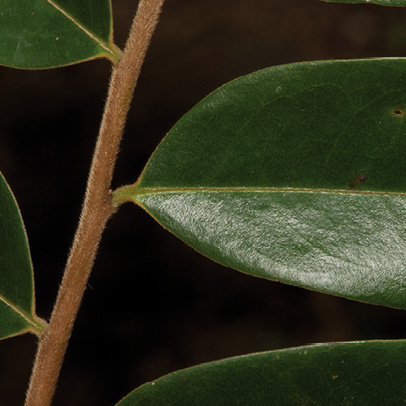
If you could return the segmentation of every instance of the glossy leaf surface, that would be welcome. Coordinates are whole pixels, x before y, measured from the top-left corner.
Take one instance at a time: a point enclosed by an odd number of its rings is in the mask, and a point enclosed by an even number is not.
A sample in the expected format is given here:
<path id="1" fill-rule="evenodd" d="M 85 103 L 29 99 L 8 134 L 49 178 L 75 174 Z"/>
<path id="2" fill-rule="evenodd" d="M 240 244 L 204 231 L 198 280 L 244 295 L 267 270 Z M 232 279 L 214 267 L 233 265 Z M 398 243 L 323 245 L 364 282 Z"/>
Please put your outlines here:
<path id="1" fill-rule="evenodd" d="M 116 203 L 129 200 L 139 204 L 164 226 L 201 253 L 223 264 L 250 274 L 370 303 L 406 308 L 406 129 L 405 121 L 406 59 L 377 59 L 371 60 L 315 62 L 289 65 L 267 69 L 233 81 L 209 95 L 178 122 L 155 151 L 138 182 L 115 192 Z"/>
<path id="2" fill-rule="evenodd" d="M 26 235 L 18 207 L 12 193 L 0 172 L 0 339 L 24 333 L 30 331 L 36 334 L 40 334 L 45 324 L 35 315 L 34 302 L 34 292 L 33 273 L 29 249 Z"/>
<path id="3" fill-rule="evenodd" d="M 406 346 L 404 341 L 375 342 L 324 344 L 242 356 L 206 364 L 173 373 L 140 387 L 117 404 L 117 406 L 186 406 L 193 405 L 200 406 L 225 405 L 252 406 L 271 405 L 275 406 L 338 405 L 399 405 L 406 402 L 406 384 L 404 380 Z"/>
<path id="4" fill-rule="evenodd" d="M 327 2 L 339 3 L 343 3 L 360 4 L 358 3 L 367 4 L 375 4 L 385 6 L 406 6 L 406 0 L 321 0 Z"/>
<path id="5" fill-rule="evenodd" d="M 28 69 L 36 69 L 49 68 L 71 64 L 99 57 L 106 57 L 113 61 L 118 60 L 119 52 L 112 42 L 112 28 L 111 5 L 110 0 L 17 0 L 0 0 L 0 41 L 1 45 L 0 64 L 12 67 Z"/>

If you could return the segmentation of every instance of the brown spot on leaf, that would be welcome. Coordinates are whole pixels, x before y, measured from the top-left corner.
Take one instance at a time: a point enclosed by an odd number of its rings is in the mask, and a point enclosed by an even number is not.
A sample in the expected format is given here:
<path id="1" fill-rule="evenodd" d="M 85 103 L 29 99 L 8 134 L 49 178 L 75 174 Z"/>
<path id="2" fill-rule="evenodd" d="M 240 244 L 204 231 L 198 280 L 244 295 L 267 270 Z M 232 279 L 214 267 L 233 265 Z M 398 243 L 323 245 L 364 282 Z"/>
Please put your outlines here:
<path id="1" fill-rule="evenodd" d="M 392 113 L 394 116 L 401 117 L 405 114 L 404 110 L 400 109 L 394 109 Z"/>
<path id="2" fill-rule="evenodd" d="M 366 176 L 363 174 L 358 174 L 356 175 L 355 175 L 350 185 L 350 188 L 351 190 L 355 190 L 359 188 L 360 184 L 366 182 Z"/>

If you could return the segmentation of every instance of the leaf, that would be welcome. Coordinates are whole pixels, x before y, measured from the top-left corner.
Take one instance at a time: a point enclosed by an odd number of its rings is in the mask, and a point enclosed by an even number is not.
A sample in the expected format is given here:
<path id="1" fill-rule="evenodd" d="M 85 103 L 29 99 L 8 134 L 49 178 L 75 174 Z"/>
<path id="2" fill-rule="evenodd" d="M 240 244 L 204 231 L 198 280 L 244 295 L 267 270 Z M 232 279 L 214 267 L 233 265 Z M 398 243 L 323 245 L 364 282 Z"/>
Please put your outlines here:
<path id="1" fill-rule="evenodd" d="M 166 136 L 152 156 L 137 183 L 114 192 L 114 204 L 131 201 L 141 206 L 166 228 L 200 252 L 216 261 L 249 274 L 370 303 L 406 309 L 406 121 L 406 59 L 372 59 L 364 60 L 301 63 L 266 69 L 238 79 L 216 90 L 185 115 Z"/>
<path id="2" fill-rule="evenodd" d="M 33 272 L 27 238 L 18 207 L 13 195 L 4 178 L 0 172 L 0 339 L 29 332 L 40 335 L 46 324 L 35 315 L 34 302 L 34 291 Z"/>
<path id="3" fill-rule="evenodd" d="M 33 69 L 41 69 L 67 65 L 104 56 L 114 62 L 119 59 L 119 51 L 112 41 L 112 27 L 111 4 L 110 0 L 0 0 L 0 41 L 1 47 L 0 64 L 16 68 Z"/>
<path id="4" fill-rule="evenodd" d="M 227 405 L 250 406 L 271 405 L 276 406 L 337 405 L 399 405 L 406 402 L 406 385 L 404 381 L 404 373 L 406 366 L 405 356 L 406 350 L 405 341 L 369 341 L 364 342 L 322 344 L 236 357 L 201 365 L 173 373 L 138 388 L 117 404 L 117 406 L 183 406 L 194 405 L 198 406 Z"/>
<path id="5" fill-rule="evenodd" d="M 360 3 L 367 4 L 375 4 L 385 6 L 406 6 L 406 0 L 321 0 L 326 2 L 341 3 L 349 3 L 356 4 Z"/>

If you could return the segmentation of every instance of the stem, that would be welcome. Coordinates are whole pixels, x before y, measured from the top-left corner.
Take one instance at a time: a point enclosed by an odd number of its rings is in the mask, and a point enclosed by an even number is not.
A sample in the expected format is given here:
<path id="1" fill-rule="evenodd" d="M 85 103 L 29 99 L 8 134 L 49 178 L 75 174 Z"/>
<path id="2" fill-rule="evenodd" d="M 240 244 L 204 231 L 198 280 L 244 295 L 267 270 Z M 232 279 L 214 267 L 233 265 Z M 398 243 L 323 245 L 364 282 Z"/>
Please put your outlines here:
<path id="1" fill-rule="evenodd" d="M 108 220 L 115 210 L 111 203 L 111 195 L 110 186 L 127 115 L 134 91 L 151 37 L 157 23 L 164 0 L 141 0 L 121 59 L 113 69 L 106 104 L 90 170 L 85 198 L 80 219 L 49 325 L 40 340 L 26 399 L 25 406 L 50 406 L 74 322 L 91 272 L 102 233 Z"/>

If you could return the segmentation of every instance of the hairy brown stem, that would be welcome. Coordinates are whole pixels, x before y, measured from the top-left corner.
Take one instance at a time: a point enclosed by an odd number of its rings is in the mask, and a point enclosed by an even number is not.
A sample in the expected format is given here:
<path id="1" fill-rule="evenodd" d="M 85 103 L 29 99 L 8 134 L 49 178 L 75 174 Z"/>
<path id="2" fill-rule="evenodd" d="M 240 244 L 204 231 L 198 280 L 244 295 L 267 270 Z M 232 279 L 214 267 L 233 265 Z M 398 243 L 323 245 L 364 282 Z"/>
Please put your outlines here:
<path id="1" fill-rule="evenodd" d="M 115 164 L 124 127 L 132 96 L 151 37 L 157 23 L 164 0 L 141 0 L 121 59 L 113 69 L 106 104 L 89 175 L 85 198 L 80 219 L 51 318 L 48 326 L 40 340 L 26 399 L 25 406 L 50 406 L 72 329 L 94 262 L 99 243 L 106 223 L 114 211 L 111 201 L 110 188 Z"/>

